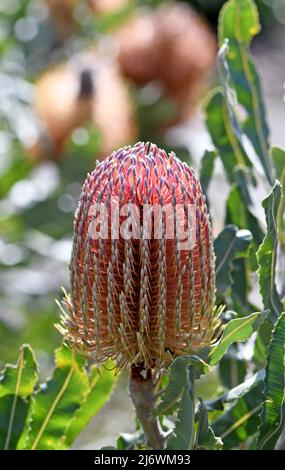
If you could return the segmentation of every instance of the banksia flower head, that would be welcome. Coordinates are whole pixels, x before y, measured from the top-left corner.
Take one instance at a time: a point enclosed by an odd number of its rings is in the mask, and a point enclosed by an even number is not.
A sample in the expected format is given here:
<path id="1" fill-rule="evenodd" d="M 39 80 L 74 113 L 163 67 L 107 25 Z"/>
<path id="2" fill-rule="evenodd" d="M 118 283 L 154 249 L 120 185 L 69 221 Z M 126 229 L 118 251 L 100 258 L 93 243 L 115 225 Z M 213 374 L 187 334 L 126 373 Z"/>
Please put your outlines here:
<path id="1" fill-rule="evenodd" d="M 160 368 L 171 362 L 174 356 L 194 351 L 210 343 L 214 338 L 218 323 L 215 307 L 215 290 L 214 257 L 210 225 L 205 200 L 200 183 L 192 170 L 178 159 L 173 152 L 168 154 L 153 144 L 137 143 L 114 152 L 91 173 L 85 181 L 75 219 L 73 248 L 70 266 L 71 276 L 71 294 L 66 296 L 63 305 L 62 329 L 68 340 L 78 348 L 94 353 L 95 362 L 100 363 L 111 357 L 116 363 L 118 368 L 137 364 L 149 368 Z"/>

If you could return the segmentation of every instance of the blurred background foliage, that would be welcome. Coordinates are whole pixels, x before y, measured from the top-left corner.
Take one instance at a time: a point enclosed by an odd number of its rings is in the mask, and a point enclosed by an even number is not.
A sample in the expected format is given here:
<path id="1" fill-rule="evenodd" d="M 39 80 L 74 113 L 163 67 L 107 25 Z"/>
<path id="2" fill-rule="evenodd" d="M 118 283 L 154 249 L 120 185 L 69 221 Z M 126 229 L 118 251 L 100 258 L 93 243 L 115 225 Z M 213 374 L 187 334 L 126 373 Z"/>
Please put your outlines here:
<path id="1" fill-rule="evenodd" d="M 24 342 L 32 343 L 44 373 L 50 370 L 53 359 L 53 351 L 61 339 L 54 325 L 60 315 L 54 298 L 61 298 L 61 286 L 68 288 L 68 263 L 70 255 L 74 212 L 86 174 L 94 168 L 96 159 L 101 159 L 113 149 L 136 140 L 151 140 L 167 148 L 173 148 L 181 158 L 198 168 L 204 150 L 213 148 L 202 124 L 200 103 L 208 88 L 217 82 L 215 61 L 217 17 L 223 1 L 192 0 L 186 3 L 151 0 L 0 0 L 0 320 L 0 365 L 16 360 L 19 346 Z M 279 55 L 280 38 L 284 36 L 285 5 L 282 0 L 258 0 L 264 32 L 255 40 L 253 50 L 268 82 L 276 83 L 276 71 L 283 66 Z M 229 190 L 218 166 L 209 198 L 213 215 L 215 234 L 223 227 L 222 189 Z M 246 370 L 243 355 L 237 362 L 238 381 L 233 383 L 226 364 L 232 360 L 233 348 L 222 361 L 220 373 L 224 386 L 231 387 L 242 381 Z M 278 121 L 280 130 L 280 108 L 283 89 L 278 84 L 278 107 L 272 106 L 271 124 Z M 284 146 L 283 131 L 275 131 L 275 136 L 280 137 Z M 216 391 L 217 381 L 214 373 L 212 389 Z M 206 396 L 213 394 L 208 382 Z M 266 92 L 273 105 L 275 97 Z M 264 62 L 264 55 L 269 56 L 268 62 Z"/>

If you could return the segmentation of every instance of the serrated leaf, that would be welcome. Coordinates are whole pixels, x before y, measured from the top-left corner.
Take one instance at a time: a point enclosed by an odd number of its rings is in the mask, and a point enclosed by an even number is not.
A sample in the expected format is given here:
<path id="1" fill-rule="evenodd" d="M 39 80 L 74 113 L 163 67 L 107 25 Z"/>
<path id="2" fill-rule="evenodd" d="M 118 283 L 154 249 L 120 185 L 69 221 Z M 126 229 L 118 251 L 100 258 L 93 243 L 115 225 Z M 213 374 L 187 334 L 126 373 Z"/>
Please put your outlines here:
<path id="1" fill-rule="evenodd" d="M 257 307 L 251 304 L 248 297 L 251 290 L 251 283 L 252 279 L 251 276 L 249 259 L 241 258 L 233 261 L 233 268 L 232 275 L 233 283 L 231 289 L 231 298 L 227 297 L 227 302 L 229 307 L 234 311 L 239 312 L 239 316 L 246 316 L 252 312 L 257 310 Z"/>
<path id="2" fill-rule="evenodd" d="M 232 320 L 226 325 L 225 329 L 221 338 L 217 344 L 211 347 L 209 355 L 209 364 L 212 366 L 216 364 L 224 355 L 227 351 L 230 345 L 236 342 L 240 341 L 244 341 L 250 337 L 254 331 L 254 325 L 256 321 L 260 316 L 260 313 L 253 313 L 247 317 L 237 318 Z"/>
<path id="3" fill-rule="evenodd" d="M 216 151 L 205 151 L 204 155 L 201 161 L 199 176 L 200 182 L 202 186 L 203 192 L 206 196 L 207 195 L 207 191 L 213 174 L 215 161 L 217 155 Z"/>
<path id="4" fill-rule="evenodd" d="M 214 242 L 214 248 L 216 256 L 216 283 L 218 292 L 222 295 L 232 284 L 231 272 L 233 268 L 233 260 L 246 254 L 247 250 L 252 239 L 252 235 L 249 231 L 244 229 L 240 230 L 235 225 L 229 225 L 221 232 Z"/>
<path id="5" fill-rule="evenodd" d="M 245 188 L 248 188 L 249 183 L 242 178 L 239 179 L 238 174 L 236 178 L 239 183 L 233 185 L 229 194 L 226 207 L 226 224 L 233 224 L 237 226 L 241 229 L 249 229 L 253 237 L 253 241 L 249 250 L 249 260 L 251 268 L 255 272 L 257 269 L 256 252 L 264 237 L 264 234 L 261 228 L 258 220 L 252 211 L 250 202 L 245 196 Z"/>
<path id="6" fill-rule="evenodd" d="M 245 444 L 248 438 L 256 434 L 258 422 L 258 413 L 262 406 L 262 396 L 263 380 L 254 380 L 251 387 L 224 413 L 219 416 L 211 425 L 216 436 L 220 436 L 224 444 L 224 449 L 232 449 L 237 447 L 241 444 Z"/>
<path id="7" fill-rule="evenodd" d="M 222 83 L 224 103 L 224 119 L 225 129 L 233 150 L 238 161 L 238 167 L 241 169 L 246 169 L 250 171 L 252 182 L 256 183 L 252 173 L 253 164 L 252 161 L 249 157 L 248 152 L 246 149 L 246 140 L 239 114 L 238 103 L 234 85 L 231 79 L 230 67 L 227 58 L 229 51 L 228 40 L 225 40 L 218 52 L 218 64 L 221 82 Z"/>
<path id="8" fill-rule="evenodd" d="M 187 367 L 186 376 L 186 382 L 183 388 L 175 425 L 173 432 L 167 441 L 166 446 L 166 450 L 188 450 L 193 449 L 195 440 L 195 378 L 193 366 Z"/>
<path id="9" fill-rule="evenodd" d="M 208 411 L 219 410 L 223 410 L 225 404 L 230 403 L 237 400 L 243 396 L 254 386 L 254 387 L 259 383 L 263 382 L 265 375 L 265 370 L 263 369 L 257 373 L 252 376 L 246 380 L 241 384 L 231 389 L 220 396 L 212 400 L 208 400 L 204 402 L 204 404 Z"/>
<path id="10" fill-rule="evenodd" d="M 279 240 L 283 247 L 285 246 L 285 221 L 284 217 L 285 211 L 285 151 L 275 147 L 271 149 L 271 156 L 275 169 L 276 175 L 282 186 L 282 201 L 280 205 L 277 217 L 278 223 L 278 230 Z"/>
<path id="11" fill-rule="evenodd" d="M 285 312 L 283 312 L 278 321 L 272 334 L 272 338 L 269 349 L 266 368 L 264 396 L 264 403 L 260 417 L 260 424 L 257 445 L 257 449 L 274 449 L 282 430 L 284 418 L 283 411 L 285 400 L 285 368 L 284 364 L 285 348 Z"/>
<path id="12" fill-rule="evenodd" d="M 20 355 L 16 365 L 7 365 L 1 373 L 0 380 L 0 448 L 6 450 L 11 449 L 15 449 L 18 440 L 23 430 L 28 412 L 29 406 L 29 398 L 33 392 L 38 379 L 37 366 L 33 351 L 29 345 L 23 345 L 20 349 Z"/>
<path id="13" fill-rule="evenodd" d="M 32 394 L 33 391 L 38 378 L 37 369 L 37 365 L 33 351 L 29 345 L 23 345 L 20 349 L 20 355 L 16 365 L 7 365 L 1 373 L 0 378 L 0 398 L 9 394 L 15 394 L 24 398 Z"/>
<path id="14" fill-rule="evenodd" d="M 256 337 L 254 344 L 253 359 L 253 363 L 255 364 L 256 370 L 258 370 L 265 367 L 266 363 L 266 359 L 268 347 L 274 325 L 269 318 L 268 319 L 270 313 L 269 309 L 258 327 Z"/>
<path id="15" fill-rule="evenodd" d="M 277 255 L 278 237 L 278 233 L 277 220 L 280 209 L 282 207 L 281 190 L 280 184 L 276 182 L 271 192 L 263 202 L 263 206 L 266 214 L 267 232 L 261 244 L 257 253 L 257 258 L 259 266 L 258 270 L 259 286 L 265 308 L 269 309 L 268 314 L 264 320 L 260 325 L 258 329 L 254 347 L 254 355 L 253 359 L 257 368 L 264 367 L 266 362 L 267 350 L 274 324 L 284 308 L 277 290 L 275 280 L 275 275 Z"/>
<path id="16" fill-rule="evenodd" d="M 202 400 L 200 400 L 198 410 L 198 414 L 199 418 L 197 431 L 196 436 L 196 443 L 195 448 L 202 449 L 212 450 L 214 449 L 218 450 L 222 448 L 223 444 L 222 440 L 218 437 L 216 437 L 213 430 L 209 424 L 208 417 L 208 412 Z"/>
<path id="17" fill-rule="evenodd" d="M 166 414 L 172 411 L 177 402 L 181 399 L 185 385 L 187 381 L 187 367 L 191 364 L 196 364 L 196 378 L 199 378 L 202 373 L 209 367 L 203 360 L 196 356 L 188 356 L 187 355 L 176 358 L 170 367 L 170 371 L 169 380 L 164 392 L 161 396 L 161 400 L 159 404 L 155 410 L 155 415 L 161 415 Z"/>
<path id="18" fill-rule="evenodd" d="M 275 274 L 278 240 L 277 221 L 278 211 L 280 206 L 282 191 L 280 183 L 276 181 L 270 193 L 264 200 L 262 204 L 265 211 L 267 226 L 267 232 L 263 241 L 257 253 L 257 258 L 259 266 L 258 273 L 260 292 L 263 300 L 264 308 L 269 309 L 271 321 L 275 322 L 283 310 L 283 306 L 276 288 L 275 279 Z"/>
<path id="19" fill-rule="evenodd" d="M 219 20 L 219 42 L 221 46 L 228 39 L 228 46 L 227 61 L 232 83 L 233 81 L 238 102 L 242 105 L 247 114 L 247 118 L 243 124 L 243 129 L 251 142 L 259 159 L 269 183 L 272 184 L 272 169 L 269 157 L 269 133 L 261 87 L 260 80 L 254 64 L 249 55 L 249 45 L 252 39 L 260 30 L 258 11 L 255 4 L 252 0 L 230 0 L 224 6 L 221 12 Z"/>
<path id="20" fill-rule="evenodd" d="M 88 382 L 83 359 L 72 352 L 64 345 L 55 351 L 55 362 L 56 366 L 51 379 L 41 386 L 33 398 L 32 401 L 25 429 L 18 445 L 18 449 L 33 450 L 56 449 L 60 449 L 60 441 L 69 425 L 76 411 L 85 399 L 88 392 Z"/>
<path id="21" fill-rule="evenodd" d="M 71 422 L 65 433 L 62 441 L 63 445 L 69 448 L 76 438 L 89 422 L 109 400 L 112 393 L 117 382 L 118 377 L 115 373 L 114 369 L 111 369 L 111 364 L 106 364 L 106 367 L 99 371 L 97 367 L 92 367 L 90 371 L 89 382 L 89 391 L 85 400 L 77 411 L 75 412 L 74 417 Z"/>
<path id="22" fill-rule="evenodd" d="M 240 145 L 231 127 L 230 119 L 228 114 L 228 110 L 225 104 L 223 95 L 220 90 L 214 90 L 209 96 L 205 106 L 206 122 L 212 141 L 215 146 L 222 161 L 229 183 L 235 183 L 235 168 L 238 166 L 251 166 L 251 163 L 244 149 Z"/>

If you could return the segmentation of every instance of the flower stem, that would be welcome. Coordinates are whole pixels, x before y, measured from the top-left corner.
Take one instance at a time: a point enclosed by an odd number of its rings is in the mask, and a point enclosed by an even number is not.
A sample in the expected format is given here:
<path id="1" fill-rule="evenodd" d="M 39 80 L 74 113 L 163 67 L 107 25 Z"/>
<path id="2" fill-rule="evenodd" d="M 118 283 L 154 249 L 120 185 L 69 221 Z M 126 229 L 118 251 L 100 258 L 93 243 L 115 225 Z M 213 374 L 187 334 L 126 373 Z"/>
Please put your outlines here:
<path id="1" fill-rule="evenodd" d="M 131 371 L 129 385 L 129 391 L 130 397 L 134 405 L 138 419 L 139 419 L 145 434 L 148 446 L 153 449 L 163 449 L 164 441 L 157 418 L 153 416 L 153 411 L 155 403 L 155 380 L 151 369 L 145 369 L 141 366 L 137 365 L 133 365 Z"/>

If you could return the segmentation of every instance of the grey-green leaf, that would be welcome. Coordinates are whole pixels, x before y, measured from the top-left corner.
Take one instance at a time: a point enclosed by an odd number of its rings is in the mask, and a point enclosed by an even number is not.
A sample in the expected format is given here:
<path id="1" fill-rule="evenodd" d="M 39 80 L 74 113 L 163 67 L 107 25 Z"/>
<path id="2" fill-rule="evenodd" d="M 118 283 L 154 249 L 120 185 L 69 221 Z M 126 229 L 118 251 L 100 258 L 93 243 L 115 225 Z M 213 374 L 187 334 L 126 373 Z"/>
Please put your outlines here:
<path id="1" fill-rule="evenodd" d="M 285 151 L 276 147 L 271 149 L 271 156 L 275 169 L 276 175 L 282 186 L 282 202 L 280 205 L 278 214 L 277 219 L 278 217 L 278 228 L 279 240 L 281 244 L 284 251 L 285 242 L 285 222 L 284 218 L 285 210 L 285 157 Z M 284 252 L 283 252 L 282 256 L 284 257 Z"/>
<path id="2" fill-rule="evenodd" d="M 214 450 L 212 449 L 219 450 L 224 446 L 222 440 L 218 437 L 216 437 L 213 430 L 209 424 L 208 417 L 208 412 L 202 400 L 200 400 L 198 411 L 199 418 L 197 431 L 196 436 L 196 443 L 195 448 L 201 449 Z"/>
<path id="3" fill-rule="evenodd" d="M 204 194 L 207 195 L 207 191 L 214 171 L 214 167 L 215 161 L 217 155 L 216 151 L 205 151 L 204 155 L 201 161 L 199 176 L 200 174 L 200 180 Z"/>
<path id="4" fill-rule="evenodd" d="M 204 403 L 208 411 L 219 410 L 223 410 L 224 404 L 229 404 L 227 403 L 236 402 L 240 398 L 249 392 L 251 388 L 256 386 L 258 382 L 263 384 L 263 382 L 265 375 L 265 370 L 263 369 L 257 373 L 252 376 L 239 385 L 229 390 L 217 398 L 210 400 L 205 401 Z"/>
<path id="5" fill-rule="evenodd" d="M 265 107 L 262 93 L 260 80 L 254 64 L 249 55 L 249 45 L 252 39 L 260 30 L 258 11 L 253 0 L 230 0 L 224 6 L 221 13 L 219 23 L 219 41 L 221 46 L 227 38 L 228 46 L 227 61 L 232 82 L 234 85 L 238 101 L 247 113 L 247 117 L 243 125 L 243 130 L 246 133 L 252 144 L 263 168 L 269 184 L 272 184 L 273 179 L 272 174 L 272 168 L 269 156 L 269 130 L 266 118 Z"/>
<path id="6" fill-rule="evenodd" d="M 262 204 L 265 211 L 267 226 L 267 232 L 257 253 L 257 258 L 259 266 L 258 270 L 259 286 L 261 295 L 263 300 L 264 308 L 269 309 L 271 313 L 270 318 L 274 323 L 284 309 L 279 295 L 276 288 L 275 278 L 276 260 L 277 256 L 278 236 L 277 220 L 282 194 L 282 189 L 280 184 L 277 180 L 274 186 L 270 193 L 264 200 Z"/>
<path id="7" fill-rule="evenodd" d="M 224 449 L 231 449 L 236 448 L 241 444 L 245 444 L 248 438 L 256 434 L 258 423 L 258 413 L 262 406 L 262 395 L 263 381 L 259 379 L 259 381 L 255 375 L 255 380 L 251 382 L 251 386 L 247 389 L 246 393 L 242 393 L 239 399 L 228 409 L 222 414 L 212 423 L 212 427 L 215 434 L 221 438 L 224 444 Z M 239 394 L 234 393 L 233 396 L 237 396 Z M 242 390 L 241 385 L 238 389 Z"/>
<path id="8" fill-rule="evenodd" d="M 179 400 L 180 400 L 184 390 L 185 385 L 187 381 L 187 368 L 191 363 L 196 369 L 196 378 L 198 378 L 209 366 L 198 357 L 196 356 L 188 356 L 184 355 L 186 356 L 181 356 L 175 359 L 170 368 L 170 374 L 168 383 L 164 392 L 161 397 L 161 401 L 155 410 L 155 415 L 161 415 L 171 413 Z"/>
<path id="9" fill-rule="evenodd" d="M 226 107 L 223 96 L 220 90 L 216 89 L 209 96 L 205 106 L 206 122 L 212 141 L 215 146 L 222 161 L 228 181 L 231 183 L 235 182 L 235 169 L 238 165 L 242 166 L 250 166 L 250 162 L 247 155 L 244 150 L 240 145 L 232 129 L 227 107 Z"/>
<path id="10" fill-rule="evenodd" d="M 173 432 L 167 441 L 166 448 L 168 450 L 188 450 L 193 449 L 195 440 L 195 375 L 193 366 L 189 366 L 186 371 L 186 382 L 183 388 L 175 425 Z"/>
<path id="11" fill-rule="evenodd" d="M 252 240 L 252 233 L 244 229 L 239 230 L 235 225 L 229 225 L 219 234 L 214 243 L 214 248 L 216 256 L 216 283 L 218 292 L 223 295 L 226 290 L 231 287 L 232 281 L 231 273 L 233 268 L 233 260 L 237 258 L 245 256 L 248 248 Z"/>
<path id="12" fill-rule="evenodd" d="M 285 312 L 283 312 L 279 319 L 273 332 L 267 359 L 264 395 L 264 402 L 260 418 L 260 424 L 259 433 L 257 441 L 257 449 L 273 449 L 274 448 L 281 433 L 284 421 L 283 412 L 285 400 L 285 368 L 284 364 L 285 352 Z"/>

